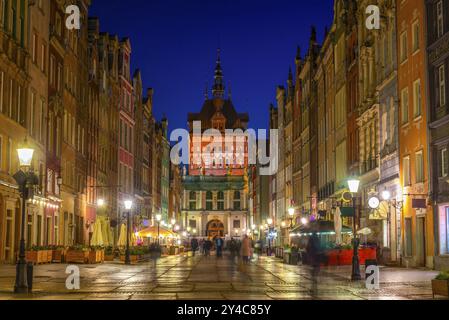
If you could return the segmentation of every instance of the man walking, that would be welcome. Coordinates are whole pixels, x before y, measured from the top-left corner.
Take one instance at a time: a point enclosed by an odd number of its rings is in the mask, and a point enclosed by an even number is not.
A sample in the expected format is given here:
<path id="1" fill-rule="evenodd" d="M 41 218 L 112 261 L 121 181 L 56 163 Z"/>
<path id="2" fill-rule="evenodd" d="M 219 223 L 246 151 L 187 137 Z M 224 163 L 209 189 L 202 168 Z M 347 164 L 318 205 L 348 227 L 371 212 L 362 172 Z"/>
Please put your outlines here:
<path id="1" fill-rule="evenodd" d="M 222 238 L 218 236 L 215 239 L 216 252 L 217 258 L 221 258 L 222 256 L 222 251 L 224 242 Z"/>
<path id="2" fill-rule="evenodd" d="M 195 238 L 194 237 L 191 241 L 191 247 L 193 256 L 195 256 L 195 253 L 198 249 L 198 240 Z"/>

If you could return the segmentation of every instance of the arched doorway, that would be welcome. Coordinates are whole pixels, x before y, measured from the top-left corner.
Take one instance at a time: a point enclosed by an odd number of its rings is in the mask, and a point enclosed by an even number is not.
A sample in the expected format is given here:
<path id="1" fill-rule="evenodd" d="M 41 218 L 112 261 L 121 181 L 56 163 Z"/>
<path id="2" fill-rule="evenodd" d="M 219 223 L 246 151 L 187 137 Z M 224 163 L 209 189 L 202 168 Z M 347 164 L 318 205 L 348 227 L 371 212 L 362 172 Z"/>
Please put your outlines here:
<path id="1" fill-rule="evenodd" d="M 210 221 L 209 221 L 206 227 L 206 233 L 208 237 L 212 237 L 218 236 L 223 237 L 224 235 L 224 224 L 219 220 L 212 220 Z"/>

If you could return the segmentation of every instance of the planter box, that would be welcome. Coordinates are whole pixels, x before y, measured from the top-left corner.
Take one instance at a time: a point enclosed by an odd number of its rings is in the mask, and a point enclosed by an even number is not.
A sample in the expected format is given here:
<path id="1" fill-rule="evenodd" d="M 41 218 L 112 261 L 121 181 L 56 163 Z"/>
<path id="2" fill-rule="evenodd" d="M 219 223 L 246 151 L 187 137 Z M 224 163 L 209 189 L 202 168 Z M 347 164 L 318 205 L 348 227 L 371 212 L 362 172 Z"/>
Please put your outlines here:
<path id="1" fill-rule="evenodd" d="M 104 250 L 91 250 L 93 251 L 89 251 L 89 256 L 88 260 L 89 264 L 95 264 L 104 262 Z"/>
<path id="2" fill-rule="evenodd" d="M 65 250 L 61 249 L 59 250 L 52 250 L 52 262 L 59 263 L 63 263 L 64 261 L 65 254 Z"/>
<path id="3" fill-rule="evenodd" d="M 130 260 L 132 264 L 136 263 L 140 260 L 140 256 L 136 255 L 130 255 Z M 120 261 L 123 262 L 125 262 L 125 255 L 121 255 L 120 257 Z"/>
<path id="4" fill-rule="evenodd" d="M 353 256 L 353 249 L 343 249 L 339 250 L 330 250 L 325 253 L 327 260 L 326 265 L 351 265 Z M 365 265 L 366 260 L 377 260 L 376 252 L 376 248 L 363 248 L 359 250 L 359 259 L 360 265 Z"/>
<path id="5" fill-rule="evenodd" d="M 438 280 L 434 279 L 433 281 L 432 279 L 432 290 L 433 296 L 434 298 L 436 294 L 437 295 L 449 297 L 449 280 Z"/>
<path id="6" fill-rule="evenodd" d="M 109 255 L 105 254 L 104 259 L 104 261 L 114 261 L 114 256 L 113 254 Z"/>
<path id="7" fill-rule="evenodd" d="M 47 258 L 46 261 L 47 259 L 47 263 L 52 263 L 52 255 L 53 251 L 51 250 L 46 250 L 46 254 Z"/>
<path id="8" fill-rule="evenodd" d="M 68 250 L 67 253 L 66 258 L 66 262 L 69 263 L 77 263 L 81 264 L 88 263 L 89 261 L 89 251 L 82 251 Z"/>
<path id="9" fill-rule="evenodd" d="M 48 250 L 40 250 L 38 251 L 27 251 L 26 254 L 26 261 L 35 264 L 43 264 L 51 262 L 51 258 L 49 262 L 48 255 Z M 51 255 L 51 250 L 50 253 Z"/>

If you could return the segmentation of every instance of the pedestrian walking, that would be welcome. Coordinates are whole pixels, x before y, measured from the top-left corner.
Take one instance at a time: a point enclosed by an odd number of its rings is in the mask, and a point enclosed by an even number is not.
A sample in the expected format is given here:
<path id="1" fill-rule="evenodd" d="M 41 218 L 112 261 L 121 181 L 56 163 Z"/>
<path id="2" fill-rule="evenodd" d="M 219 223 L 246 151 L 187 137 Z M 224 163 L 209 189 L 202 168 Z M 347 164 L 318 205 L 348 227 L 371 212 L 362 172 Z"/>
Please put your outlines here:
<path id="1" fill-rule="evenodd" d="M 193 256 L 195 256 L 195 253 L 198 249 L 198 240 L 195 238 L 194 237 L 191 241 L 191 247 Z"/>
<path id="2" fill-rule="evenodd" d="M 216 252 L 217 258 L 221 258 L 222 257 L 222 253 L 224 242 L 222 238 L 218 236 L 215 238 L 215 242 Z"/>
<path id="3" fill-rule="evenodd" d="M 248 236 L 246 235 L 245 234 L 241 247 L 241 255 L 244 263 L 247 264 L 250 262 L 251 252 L 251 242 Z"/>
<path id="4" fill-rule="evenodd" d="M 306 250 L 309 264 L 310 264 L 311 268 L 310 267 L 311 272 L 312 286 L 312 297 L 316 297 L 318 293 L 318 279 L 320 271 L 321 255 L 321 243 L 316 231 L 314 231 L 312 235 L 309 239 Z"/>
<path id="5" fill-rule="evenodd" d="M 211 242 L 208 238 L 207 240 L 205 240 L 203 247 L 204 245 L 204 254 L 206 257 L 210 256 L 210 251 L 212 248 L 212 240 Z"/>

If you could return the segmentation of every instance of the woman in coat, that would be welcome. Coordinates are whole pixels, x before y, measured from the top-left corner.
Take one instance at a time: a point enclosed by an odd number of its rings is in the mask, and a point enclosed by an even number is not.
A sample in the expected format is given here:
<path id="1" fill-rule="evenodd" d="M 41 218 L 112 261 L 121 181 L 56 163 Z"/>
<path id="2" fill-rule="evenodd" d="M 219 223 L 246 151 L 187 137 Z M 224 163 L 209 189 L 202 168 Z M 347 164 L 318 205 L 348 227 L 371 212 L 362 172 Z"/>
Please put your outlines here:
<path id="1" fill-rule="evenodd" d="M 244 263 L 249 263 L 251 255 L 251 242 L 248 236 L 246 235 L 245 234 L 241 247 L 241 254 Z"/>

